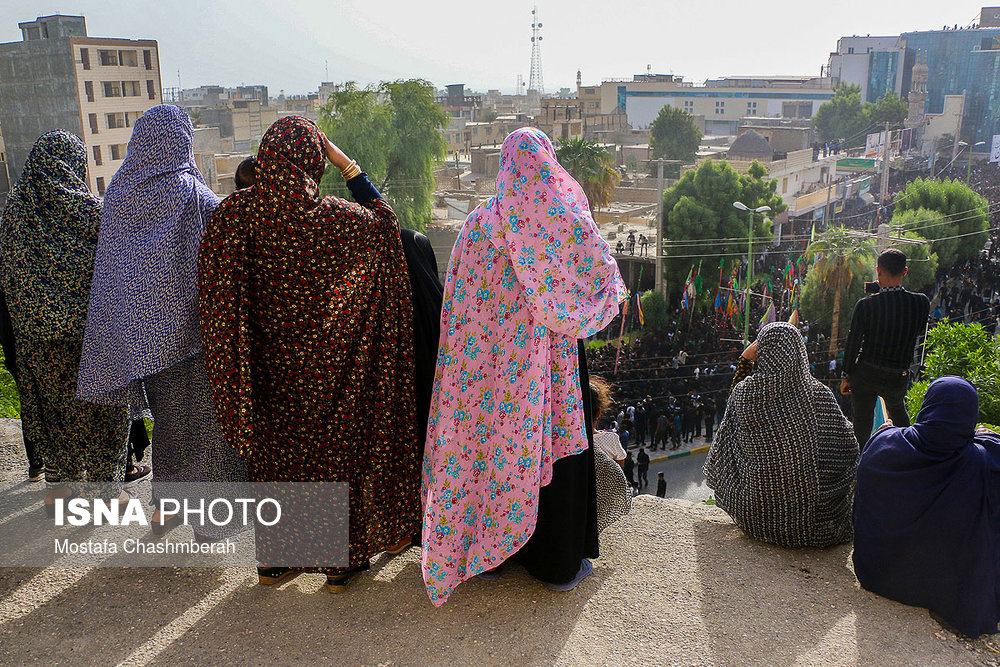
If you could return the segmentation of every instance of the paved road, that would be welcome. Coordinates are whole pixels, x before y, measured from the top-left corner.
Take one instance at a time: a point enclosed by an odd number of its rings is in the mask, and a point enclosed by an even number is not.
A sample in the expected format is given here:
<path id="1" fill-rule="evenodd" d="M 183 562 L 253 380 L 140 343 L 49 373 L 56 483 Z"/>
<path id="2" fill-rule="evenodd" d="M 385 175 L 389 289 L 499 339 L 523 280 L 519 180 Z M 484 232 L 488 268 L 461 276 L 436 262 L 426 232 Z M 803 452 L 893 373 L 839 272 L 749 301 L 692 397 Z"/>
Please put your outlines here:
<path id="1" fill-rule="evenodd" d="M 694 502 L 700 502 L 712 495 L 712 491 L 706 486 L 702 468 L 708 452 L 701 453 L 651 464 L 648 477 L 650 485 L 642 490 L 642 493 L 655 494 L 657 473 L 663 471 L 667 484 L 666 497 L 682 498 Z"/>

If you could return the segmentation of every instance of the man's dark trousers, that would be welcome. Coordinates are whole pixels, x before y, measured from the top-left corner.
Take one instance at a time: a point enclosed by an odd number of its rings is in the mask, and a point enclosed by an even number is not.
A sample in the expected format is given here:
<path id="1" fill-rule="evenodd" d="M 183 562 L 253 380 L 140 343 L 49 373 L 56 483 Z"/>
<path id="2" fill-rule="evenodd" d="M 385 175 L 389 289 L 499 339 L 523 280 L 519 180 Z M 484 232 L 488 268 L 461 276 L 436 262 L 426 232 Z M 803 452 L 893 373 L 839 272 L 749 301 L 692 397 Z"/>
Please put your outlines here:
<path id="1" fill-rule="evenodd" d="M 850 379 L 855 435 L 862 450 L 869 439 L 873 428 L 874 410 L 878 396 L 882 396 L 889 417 L 896 427 L 906 427 L 911 424 L 906 411 L 904 401 L 908 386 L 908 375 L 903 369 L 891 369 L 872 365 L 866 362 L 859 362 L 851 372 Z"/>

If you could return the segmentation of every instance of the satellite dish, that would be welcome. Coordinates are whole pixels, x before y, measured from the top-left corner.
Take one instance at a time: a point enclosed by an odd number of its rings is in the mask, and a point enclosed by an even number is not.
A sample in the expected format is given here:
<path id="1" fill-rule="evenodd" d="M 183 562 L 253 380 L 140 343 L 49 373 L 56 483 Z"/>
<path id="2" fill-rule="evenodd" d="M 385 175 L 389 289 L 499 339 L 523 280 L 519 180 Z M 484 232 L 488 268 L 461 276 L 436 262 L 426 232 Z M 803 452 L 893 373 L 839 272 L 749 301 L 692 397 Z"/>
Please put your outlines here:
<path id="1" fill-rule="evenodd" d="M 543 24 L 540 22 L 537 24 L 539 28 L 541 28 Z"/>
<path id="2" fill-rule="evenodd" d="M 539 36 L 538 39 L 540 41 L 544 38 L 541 36 Z"/>

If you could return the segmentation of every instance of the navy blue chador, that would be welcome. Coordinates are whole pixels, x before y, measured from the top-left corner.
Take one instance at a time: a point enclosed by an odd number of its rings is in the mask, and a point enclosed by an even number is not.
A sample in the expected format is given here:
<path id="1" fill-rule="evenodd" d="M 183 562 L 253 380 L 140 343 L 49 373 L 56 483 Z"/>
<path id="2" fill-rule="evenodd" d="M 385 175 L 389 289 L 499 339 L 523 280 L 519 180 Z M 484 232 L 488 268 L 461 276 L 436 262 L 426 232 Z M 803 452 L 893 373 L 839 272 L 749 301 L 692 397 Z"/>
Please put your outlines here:
<path id="1" fill-rule="evenodd" d="M 854 509 L 855 536 L 854 567 L 862 587 L 893 600 L 930 609 L 968 637 L 997 632 L 1000 621 L 1000 435 L 976 432 L 979 399 L 973 386 L 959 377 L 942 377 L 930 385 L 915 424 L 907 428 L 888 428 L 874 435 L 860 458 Z"/>

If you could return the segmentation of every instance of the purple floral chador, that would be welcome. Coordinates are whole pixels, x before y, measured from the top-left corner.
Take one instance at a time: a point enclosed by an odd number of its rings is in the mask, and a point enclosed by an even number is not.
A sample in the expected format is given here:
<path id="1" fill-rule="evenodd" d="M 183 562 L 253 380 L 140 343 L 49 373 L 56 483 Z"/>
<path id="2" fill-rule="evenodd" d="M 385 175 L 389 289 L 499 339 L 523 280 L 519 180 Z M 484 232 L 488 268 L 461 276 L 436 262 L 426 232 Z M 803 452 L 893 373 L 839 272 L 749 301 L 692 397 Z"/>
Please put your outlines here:
<path id="1" fill-rule="evenodd" d="M 159 105 L 145 112 L 135 124 L 125 160 L 107 188 L 102 213 L 78 384 L 78 396 L 91 402 L 122 405 L 136 401 L 133 382 L 165 370 L 201 350 L 198 304 L 197 258 L 204 227 L 220 199 L 206 186 L 194 160 L 191 122 L 186 113 L 173 105 Z"/>

